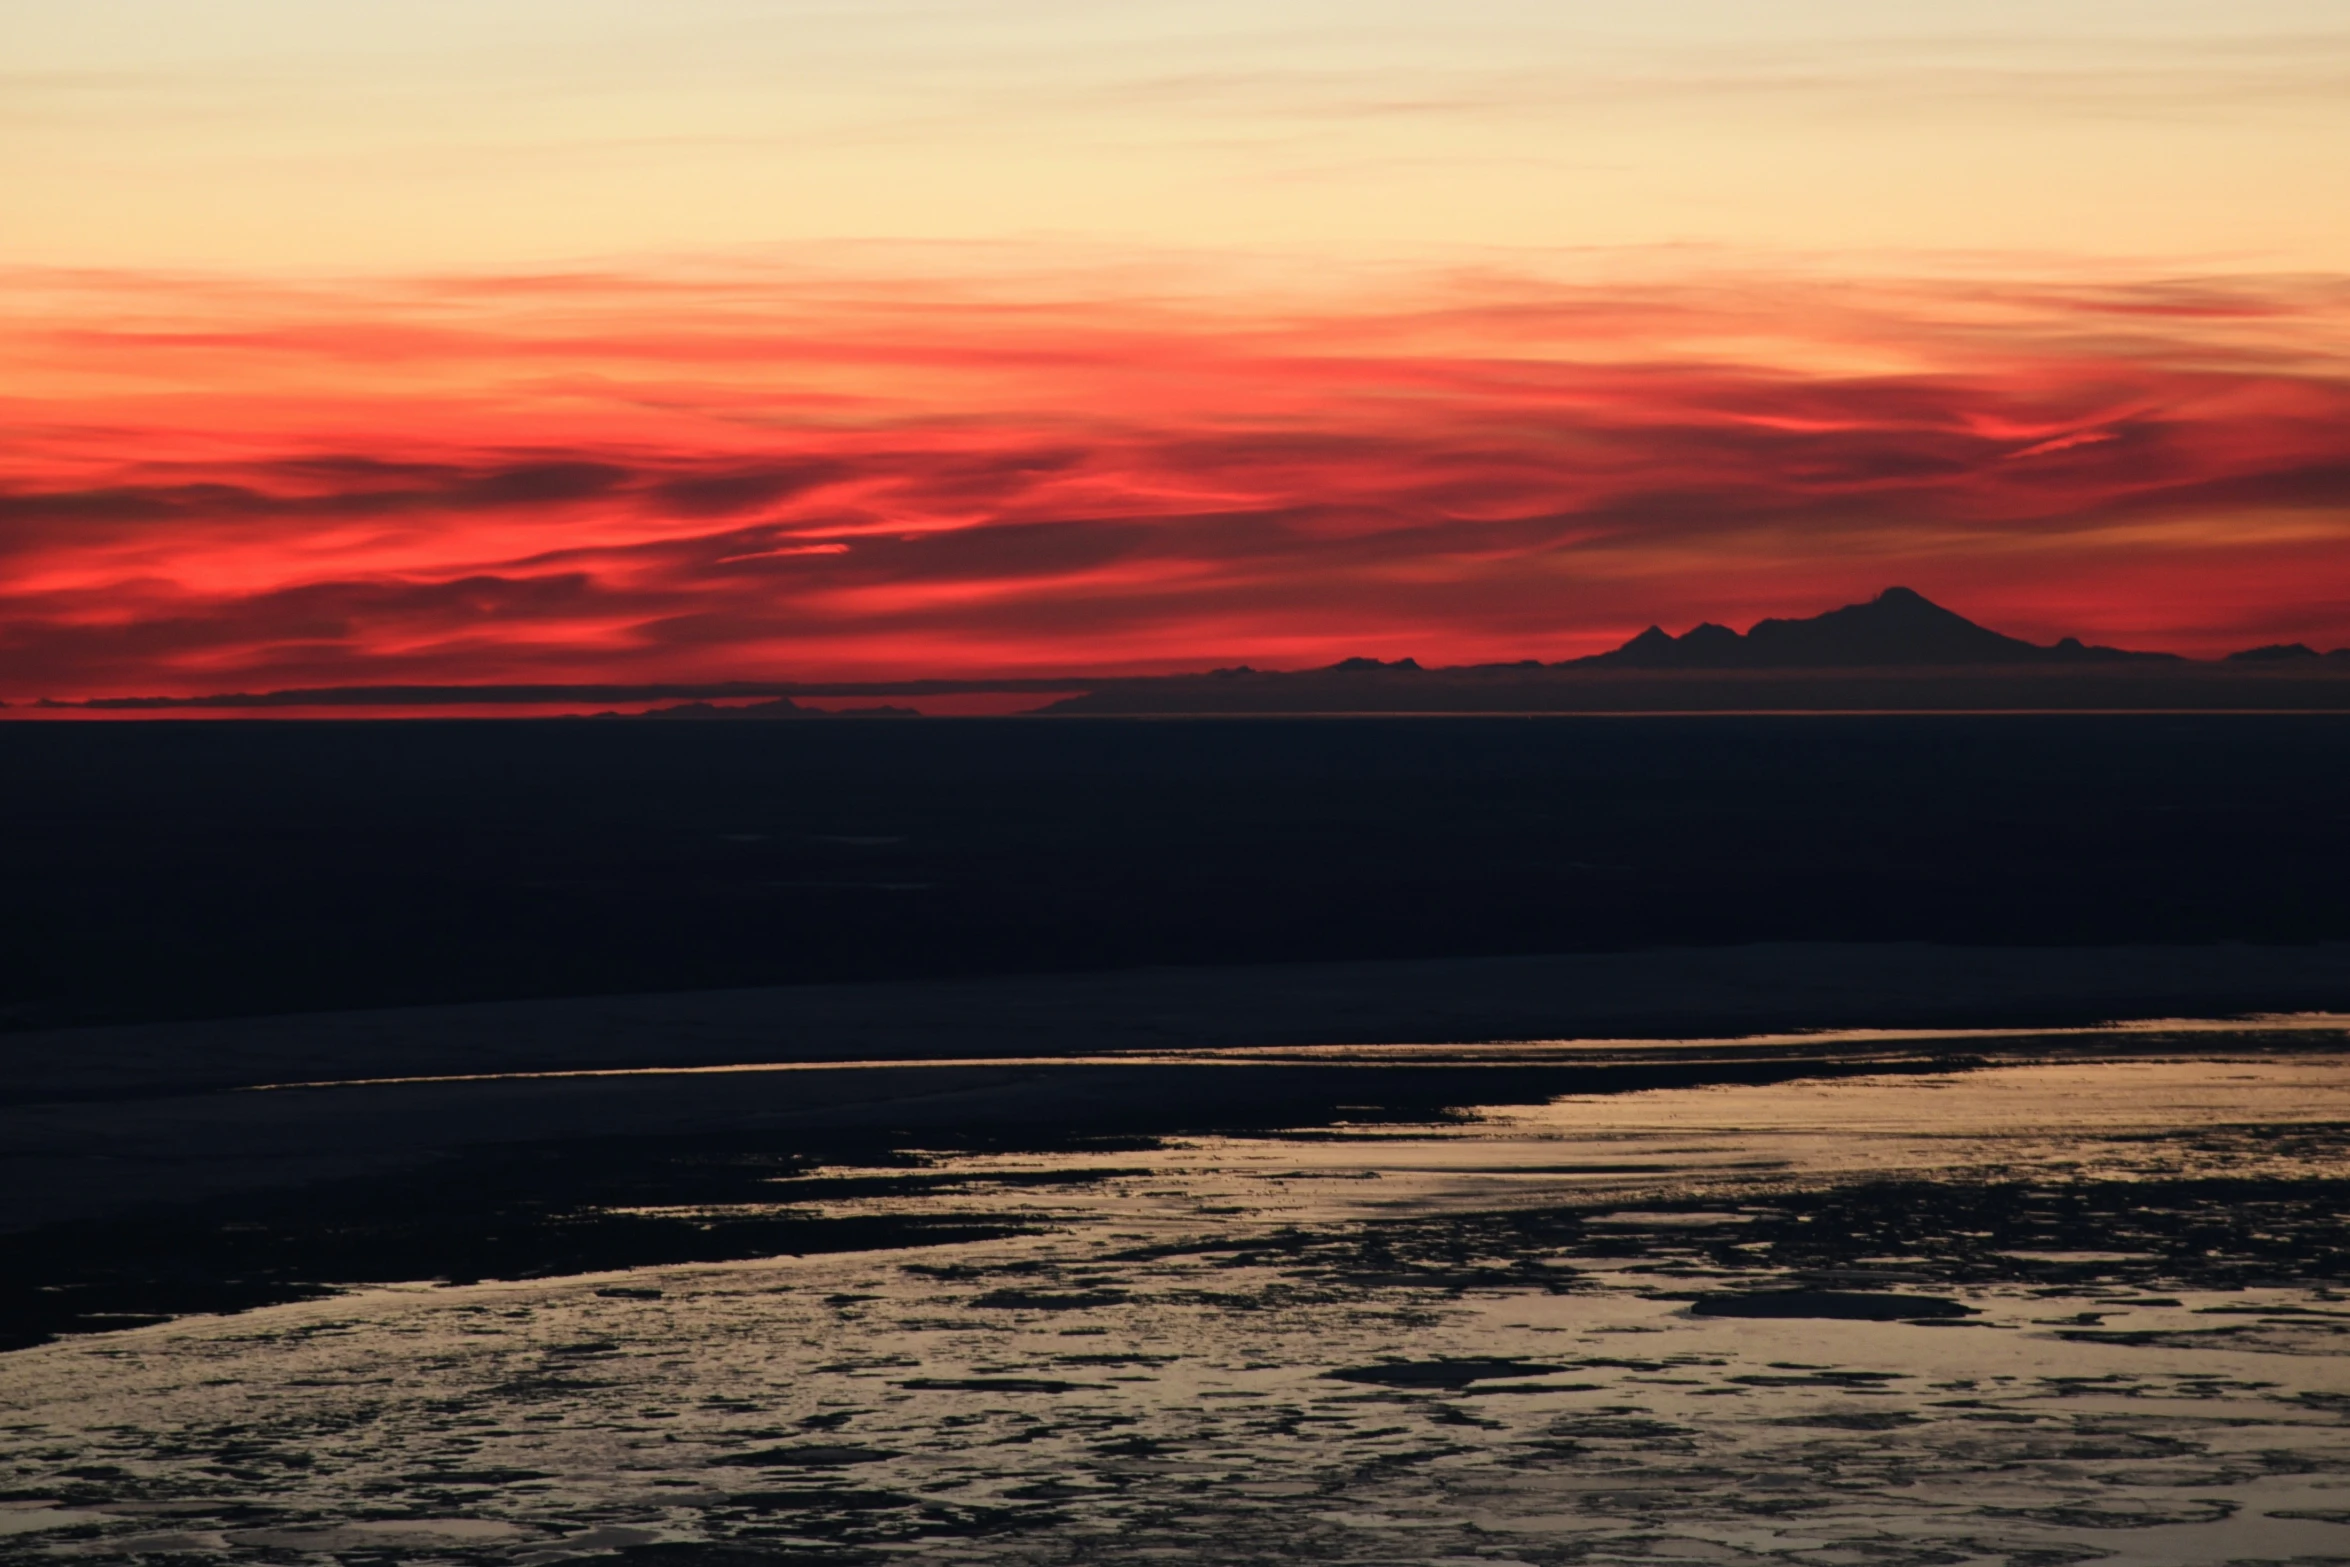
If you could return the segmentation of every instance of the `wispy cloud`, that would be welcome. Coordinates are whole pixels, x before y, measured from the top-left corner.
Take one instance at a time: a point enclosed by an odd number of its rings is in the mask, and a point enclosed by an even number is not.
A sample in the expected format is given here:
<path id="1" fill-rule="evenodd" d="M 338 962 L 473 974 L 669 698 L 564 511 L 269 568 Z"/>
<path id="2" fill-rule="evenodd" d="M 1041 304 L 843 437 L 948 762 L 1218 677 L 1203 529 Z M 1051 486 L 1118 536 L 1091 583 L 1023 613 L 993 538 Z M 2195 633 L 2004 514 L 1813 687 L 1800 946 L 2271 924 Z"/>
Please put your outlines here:
<path id="1" fill-rule="evenodd" d="M 125 277 L 23 278 L 0 379 L 13 440 L 0 462 L 0 694 L 73 696 L 375 681 L 885 676 L 1297 661 L 1364 652 L 1442 660 L 1583 652 L 1649 623 L 1807 612 L 1902 579 L 2009 629 L 2215 651 L 2259 632 L 2350 643 L 2350 297 L 2335 281 L 1830 285 L 1756 275 L 1616 288 L 1453 274 L 1354 302 L 770 276 L 602 276 L 271 290 Z"/>

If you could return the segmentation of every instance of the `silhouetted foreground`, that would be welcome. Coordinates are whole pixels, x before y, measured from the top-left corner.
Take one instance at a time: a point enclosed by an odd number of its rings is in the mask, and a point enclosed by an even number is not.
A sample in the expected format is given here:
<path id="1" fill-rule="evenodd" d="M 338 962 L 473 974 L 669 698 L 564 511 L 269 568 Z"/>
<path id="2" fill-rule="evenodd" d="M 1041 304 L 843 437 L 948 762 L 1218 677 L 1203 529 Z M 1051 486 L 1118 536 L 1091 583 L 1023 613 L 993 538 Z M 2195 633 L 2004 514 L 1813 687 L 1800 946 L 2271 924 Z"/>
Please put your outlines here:
<path id="1" fill-rule="evenodd" d="M 288 711 L 480 709 L 523 703 L 588 712 L 596 705 L 691 700 L 628 715 L 641 718 L 758 721 L 917 716 L 923 709 L 887 704 L 827 709 L 803 706 L 792 698 L 1029 696 L 1035 709 L 1055 715 L 1287 713 L 1958 711 L 2350 711 L 2350 647 L 2322 653 L 2300 642 L 2253 647 L 2214 662 L 2086 644 L 2071 636 L 2043 646 L 1981 626 L 1907 588 L 1892 587 L 1870 600 L 1805 618 L 1760 620 L 1744 634 L 1706 622 L 1675 638 L 1655 625 L 1609 652 L 1547 664 L 1537 659 L 1430 669 L 1413 659 L 1351 658 L 1323 668 L 1274 672 L 1244 666 L 1177 675 L 906 679 L 856 682 L 732 681 L 657 684 L 383 685 L 36 702 L 35 709 Z"/>
<path id="2" fill-rule="evenodd" d="M 1804 667 L 1582 661 L 1565 665 L 1494 665 L 1424 670 L 1406 661 L 1351 660 L 1326 669 L 1289 672 L 1241 670 L 1117 682 L 1042 708 L 1052 717 L 1366 714 L 1783 714 L 2234 713 L 2350 713 L 2350 658 L 2326 657 L 2237 663 L 2061 661 L 1970 666 Z M 712 713 L 759 717 L 748 708 L 718 708 Z"/>
<path id="3" fill-rule="evenodd" d="M 2047 647 L 1990 630 L 1903 587 L 1891 587 L 1872 600 L 1801 619 L 1764 619 L 1743 635 L 1725 626 L 1706 622 L 1675 638 L 1654 625 L 1616 650 L 1576 662 L 1589 666 L 1643 668 L 1789 668 L 2056 665 L 2179 662 L 2174 655 L 2086 645 L 2070 635 Z"/>
<path id="4" fill-rule="evenodd" d="M 1803 619 L 1763 619 L 1744 634 L 1707 622 L 1675 638 L 1654 625 L 1613 651 L 1574 660 L 1423 669 L 1413 660 L 1350 659 L 1323 669 L 1289 672 L 1240 669 L 1105 684 L 1047 707 L 1052 714 L 1392 712 L 2135 711 L 2350 710 L 2350 648 L 2322 655 L 2302 644 L 2272 645 L 2197 664 L 2169 654 L 2086 645 L 2073 636 L 2042 646 L 1980 626 L 1906 588 L 1893 587 L 1871 600 Z"/>
<path id="5" fill-rule="evenodd" d="M 565 722 L 16 725 L 0 728 L 0 988 L 16 1026 L 713 987 L 1196 964 L 1461 956 L 1795 940 L 2042 944 L 2305 940 L 2350 935 L 2350 720 L 2251 716 L 1988 717 L 917 723 L 651 726 Z"/>

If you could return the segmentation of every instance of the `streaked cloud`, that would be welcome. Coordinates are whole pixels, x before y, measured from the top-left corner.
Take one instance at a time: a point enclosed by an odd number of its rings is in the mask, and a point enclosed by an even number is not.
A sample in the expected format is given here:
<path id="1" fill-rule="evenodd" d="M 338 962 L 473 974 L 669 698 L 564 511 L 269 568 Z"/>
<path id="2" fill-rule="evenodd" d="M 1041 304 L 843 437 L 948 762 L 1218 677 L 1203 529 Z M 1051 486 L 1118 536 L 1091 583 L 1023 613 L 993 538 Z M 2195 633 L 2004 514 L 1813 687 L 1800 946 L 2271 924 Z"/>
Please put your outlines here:
<path id="1" fill-rule="evenodd" d="M 2275 636 L 2350 643 L 2350 287 L 2324 279 L 1837 281 L 1644 266 L 1640 283 L 1454 273 L 1341 292 L 1143 284 L 1142 274 L 950 280 L 766 269 L 291 286 L 87 273 L 19 275 L 1 369 L 14 445 L 0 468 L 0 659 L 11 699 L 400 681 L 835 678 L 1310 663 L 1358 653 L 1440 662 L 1584 653 L 1648 625 L 1810 612 L 1901 580 L 2010 631 L 2211 652 Z"/>
<path id="2" fill-rule="evenodd" d="M 2335 195 L 2350 118 L 2350 31 L 2337 4 L 2072 0 L 1942 7 L 1822 0 L 1803 3 L 1385 0 L 1381 3 L 1002 0 L 843 5 L 796 0 L 682 0 L 662 6 L 487 0 L 458 5 L 134 0 L 75 6 L 0 0 L 0 177 L 11 192 L 0 262 L 396 270 L 575 262 L 581 256 L 873 238 L 969 241 L 1050 236 L 1141 246 L 1274 244 L 1365 257 L 1450 245 L 1524 248 L 1698 243 L 1744 250 L 2005 250 L 2350 270 L 2350 220 Z"/>

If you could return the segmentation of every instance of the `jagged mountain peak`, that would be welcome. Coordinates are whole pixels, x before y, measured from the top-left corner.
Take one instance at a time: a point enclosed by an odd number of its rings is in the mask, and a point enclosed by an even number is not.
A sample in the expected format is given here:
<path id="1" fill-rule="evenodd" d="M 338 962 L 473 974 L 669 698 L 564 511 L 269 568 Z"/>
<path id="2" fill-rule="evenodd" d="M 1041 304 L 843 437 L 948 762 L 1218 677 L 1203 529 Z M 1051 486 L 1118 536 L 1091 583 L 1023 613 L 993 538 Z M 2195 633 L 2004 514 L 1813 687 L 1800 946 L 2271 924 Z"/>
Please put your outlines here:
<path id="1" fill-rule="evenodd" d="M 1615 651 L 1580 662 L 1605 666 L 1667 668 L 1893 667 L 2010 664 L 2165 657 L 2087 646 L 2072 637 L 2050 648 L 1992 631 L 1904 586 L 1892 586 L 1868 600 L 1802 619 L 1769 618 L 1758 622 L 1744 635 L 1715 623 L 1703 623 L 1676 639 L 1653 626 Z"/>

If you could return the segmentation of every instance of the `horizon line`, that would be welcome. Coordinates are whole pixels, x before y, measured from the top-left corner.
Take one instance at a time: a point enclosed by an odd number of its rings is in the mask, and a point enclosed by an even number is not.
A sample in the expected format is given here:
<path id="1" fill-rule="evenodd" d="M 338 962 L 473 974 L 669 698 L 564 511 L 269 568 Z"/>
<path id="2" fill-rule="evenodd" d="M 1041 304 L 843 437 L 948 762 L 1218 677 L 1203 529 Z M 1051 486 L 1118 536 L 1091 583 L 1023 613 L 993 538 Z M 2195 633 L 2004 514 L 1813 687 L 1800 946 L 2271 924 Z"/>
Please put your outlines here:
<path id="1" fill-rule="evenodd" d="M 1088 694 L 1110 688 L 1192 680 L 1237 680 L 1337 674 L 1424 676 L 1475 674 L 1666 684 L 1717 680 L 1753 684 L 1794 679 L 1948 678 L 2141 680 L 2210 674 L 2258 678 L 2334 672 L 2310 667 L 2350 649 L 2303 658 L 2243 661 L 2238 654 L 2203 660 L 2173 654 L 2156 663 L 2125 661 L 2050 665 L 2021 663 L 1816 665 L 1650 668 L 1591 664 L 1588 659 L 1423 666 L 1411 660 L 1345 659 L 1329 665 L 1283 670 L 1239 666 L 1159 674 L 917 678 L 879 681 L 742 681 L 615 683 L 368 685 L 280 688 L 267 691 L 0 701 L 0 707 L 23 713 L 46 711 L 111 712 L 303 707 L 496 706 L 572 703 L 843 697 Z"/>

